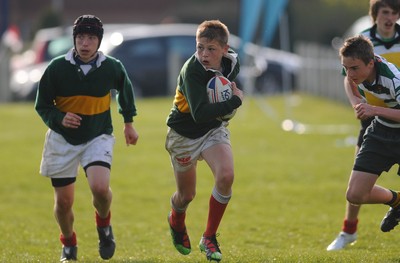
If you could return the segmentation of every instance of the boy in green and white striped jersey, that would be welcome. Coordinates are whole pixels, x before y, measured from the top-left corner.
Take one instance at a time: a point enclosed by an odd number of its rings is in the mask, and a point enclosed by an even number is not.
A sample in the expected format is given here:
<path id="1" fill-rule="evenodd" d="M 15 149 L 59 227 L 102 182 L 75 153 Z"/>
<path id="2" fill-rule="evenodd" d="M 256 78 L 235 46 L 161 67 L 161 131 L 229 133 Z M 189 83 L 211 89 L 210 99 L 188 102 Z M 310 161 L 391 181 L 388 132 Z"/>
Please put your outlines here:
<path id="1" fill-rule="evenodd" d="M 354 108 L 357 118 L 361 120 L 373 117 L 375 118 L 365 132 L 364 140 L 356 157 L 347 190 L 346 197 L 349 202 L 356 205 L 365 204 L 385 204 L 391 207 L 381 224 L 381 230 L 385 232 L 389 231 L 395 227 L 400 219 L 400 193 L 377 185 L 376 182 L 382 172 L 389 171 L 392 166 L 400 163 L 400 72 L 396 66 L 380 56 L 375 54 L 373 44 L 367 37 L 361 35 L 346 39 L 346 40 L 339 52 L 346 76 L 358 86 L 359 93 L 364 102 L 356 104 Z"/>

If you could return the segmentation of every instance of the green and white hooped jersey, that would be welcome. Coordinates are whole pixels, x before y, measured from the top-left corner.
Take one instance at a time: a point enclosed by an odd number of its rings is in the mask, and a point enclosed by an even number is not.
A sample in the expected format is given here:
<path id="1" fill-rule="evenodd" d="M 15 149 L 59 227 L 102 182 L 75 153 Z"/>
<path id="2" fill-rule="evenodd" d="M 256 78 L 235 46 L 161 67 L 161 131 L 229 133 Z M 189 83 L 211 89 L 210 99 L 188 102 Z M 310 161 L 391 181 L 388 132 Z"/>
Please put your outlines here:
<path id="1" fill-rule="evenodd" d="M 383 57 L 388 61 L 395 64 L 396 66 L 400 68 L 400 25 L 396 24 L 395 27 L 396 32 L 393 38 L 389 39 L 391 40 L 383 39 L 376 31 L 376 23 L 374 26 L 361 32 L 361 34 L 369 38 L 374 46 L 374 53 L 379 55 Z"/>
<path id="2" fill-rule="evenodd" d="M 400 109 L 400 70 L 393 64 L 389 62 L 384 58 L 376 54 L 375 60 L 376 80 L 371 84 L 364 82 L 358 85 L 359 92 L 364 98 L 368 104 L 387 108 Z M 400 123 L 377 116 L 376 119 L 382 124 L 389 127 L 394 128 L 400 128 Z"/>

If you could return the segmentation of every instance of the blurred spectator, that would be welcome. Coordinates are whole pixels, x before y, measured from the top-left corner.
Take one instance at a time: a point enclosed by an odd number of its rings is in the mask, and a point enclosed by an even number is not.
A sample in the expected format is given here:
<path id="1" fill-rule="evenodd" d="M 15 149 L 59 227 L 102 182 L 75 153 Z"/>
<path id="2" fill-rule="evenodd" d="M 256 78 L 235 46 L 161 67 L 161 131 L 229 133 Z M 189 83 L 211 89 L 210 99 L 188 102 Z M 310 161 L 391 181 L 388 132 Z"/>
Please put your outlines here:
<path id="1" fill-rule="evenodd" d="M 23 47 L 23 44 L 21 39 L 20 34 L 19 28 L 15 25 L 10 25 L 9 27 L 4 33 L 1 40 L 4 45 L 9 48 L 14 52 L 16 53 L 21 51 Z"/>

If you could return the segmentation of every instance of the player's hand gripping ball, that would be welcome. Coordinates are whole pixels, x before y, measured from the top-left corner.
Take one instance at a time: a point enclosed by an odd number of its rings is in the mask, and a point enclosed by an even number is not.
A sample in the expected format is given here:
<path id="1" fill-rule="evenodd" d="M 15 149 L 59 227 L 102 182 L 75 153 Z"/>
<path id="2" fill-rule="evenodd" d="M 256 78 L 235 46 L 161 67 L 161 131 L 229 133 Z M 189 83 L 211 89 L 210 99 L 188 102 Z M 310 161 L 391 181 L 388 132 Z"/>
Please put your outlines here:
<path id="1" fill-rule="evenodd" d="M 233 94 L 233 92 L 231 86 L 231 82 L 226 78 L 222 76 L 216 76 L 212 78 L 211 78 L 207 84 L 207 93 L 209 98 L 209 102 L 212 103 L 216 103 L 226 101 L 232 98 Z M 217 118 L 218 120 L 223 121 L 228 121 L 233 118 L 236 113 L 236 109 L 230 113 L 224 116 L 221 116 Z"/>

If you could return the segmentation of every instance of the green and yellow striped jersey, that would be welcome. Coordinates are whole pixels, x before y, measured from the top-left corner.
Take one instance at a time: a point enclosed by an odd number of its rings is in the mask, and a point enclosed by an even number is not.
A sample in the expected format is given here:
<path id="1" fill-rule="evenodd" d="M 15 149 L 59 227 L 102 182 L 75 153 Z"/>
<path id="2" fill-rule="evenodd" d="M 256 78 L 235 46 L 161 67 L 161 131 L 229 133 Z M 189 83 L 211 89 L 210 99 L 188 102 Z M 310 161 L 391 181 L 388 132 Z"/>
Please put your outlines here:
<path id="1" fill-rule="evenodd" d="M 222 58 L 222 62 L 223 72 L 207 69 L 201 64 L 195 54 L 184 63 L 177 80 L 178 82 L 172 108 L 167 120 L 167 125 L 181 135 L 185 137 L 194 139 L 202 136 L 212 129 L 220 126 L 222 122 L 216 118 L 230 113 L 241 105 L 241 101 L 239 97 L 233 96 L 230 100 L 222 102 L 211 104 L 208 98 L 206 86 L 209 80 L 217 74 L 221 74 L 228 78 L 230 81 L 234 81 L 239 72 L 240 68 L 236 53 L 232 50 L 229 50 L 228 54 Z"/>
<path id="2" fill-rule="evenodd" d="M 132 122 L 136 112 L 135 99 L 132 85 L 124 67 L 120 61 L 112 57 L 106 56 L 99 51 L 97 61 L 92 69 L 85 75 L 79 65 L 76 64 L 73 57 L 74 52 L 71 50 L 64 56 L 57 57 L 50 62 L 39 83 L 35 105 L 35 109 L 48 127 L 63 136 L 67 142 L 76 145 L 84 143 L 102 134 L 111 134 L 113 130 L 110 105 L 111 103 L 111 90 L 115 89 L 117 92 L 117 101 L 119 113 L 122 114 L 125 123 Z M 62 120 L 67 112 L 71 112 L 80 115 L 82 118 L 80 127 L 76 129 L 68 129 L 61 125 Z"/>

